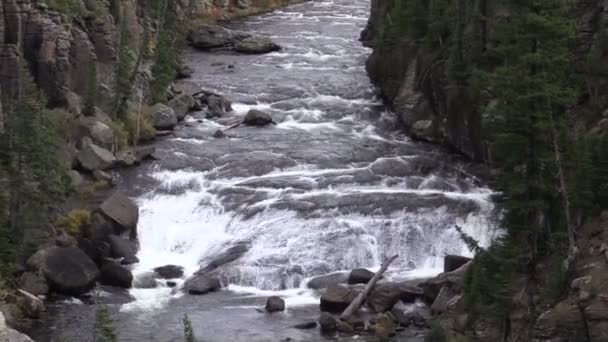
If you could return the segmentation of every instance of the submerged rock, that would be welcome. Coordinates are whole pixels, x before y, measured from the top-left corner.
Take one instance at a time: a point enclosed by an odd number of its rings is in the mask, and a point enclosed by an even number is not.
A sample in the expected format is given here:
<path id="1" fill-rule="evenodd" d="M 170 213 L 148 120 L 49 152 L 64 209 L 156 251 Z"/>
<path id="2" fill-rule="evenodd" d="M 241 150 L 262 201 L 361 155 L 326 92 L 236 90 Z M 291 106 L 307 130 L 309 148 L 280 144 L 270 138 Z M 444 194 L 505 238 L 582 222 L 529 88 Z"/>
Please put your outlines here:
<path id="1" fill-rule="evenodd" d="M 302 330 L 313 329 L 317 327 L 317 322 L 313 321 L 309 322 L 307 322 L 295 325 L 293 328 Z"/>
<path id="2" fill-rule="evenodd" d="M 337 318 L 336 318 L 332 315 L 326 312 L 322 312 L 319 318 L 319 323 L 321 331 L 324 334 L 328 334 L 335 333 L 337 330 Z"/>
<path id="3" fill-rule="evenodd" d="M 234 47 L 234 50 L 241 53 L 252 54 L 262 54 L 281 50 L 281 47 L 273 42 L 270 38 L 262 36 L 253 36 L 251 37 L 245 38 L 237 42 Z"/>

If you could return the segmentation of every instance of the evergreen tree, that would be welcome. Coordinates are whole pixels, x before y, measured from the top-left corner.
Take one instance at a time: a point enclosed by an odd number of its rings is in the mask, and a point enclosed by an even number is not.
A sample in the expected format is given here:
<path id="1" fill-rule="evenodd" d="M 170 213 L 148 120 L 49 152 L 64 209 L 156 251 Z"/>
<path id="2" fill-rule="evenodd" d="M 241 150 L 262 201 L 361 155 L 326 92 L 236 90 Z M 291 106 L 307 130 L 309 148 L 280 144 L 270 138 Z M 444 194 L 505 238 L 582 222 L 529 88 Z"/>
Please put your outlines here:
<path id="1" fill-rule="evenodd" d="M 106 306 L 102 305 L 97 309 L 96 315 L 95 330 L 95 342 L 119 342 L 115 327 L 114 328 L 114 323 L 109 310 Z"/>
<path id="2" fill-rule="evenodd" d="M 115 113 L 114 118 L 123 119 L 126 117 L 128 109 L 128 101 L 132 94 L 132 86 L 134 79 L 134 71 L 136 62 L 136 58 L 133 47 L 132 36 L 129 30 L 126 20 L 121 21 L 120 40 L 118 51 L 118 60 L 116 64 L 115 75 L 114 106 Z"/>
<path id="3" fill-rule="evenodd" d="M 96 62 L 92 60 L 89 65 L 89 72 L 87 76 L 87 87 L 85 96 L 84 100 L 83 111 L 83 115 L 87 116 L 91 116 L 95 114 L 96 98 L 97 97 L 98 85 Z"/>
<path id="4" fill-rule="evenodd" d="M 184 341 L 187 342 L 196 342 L 196 338 L 194 334 L 193 327 L 188 315 L 184 314 L 183 320 L 184 332 Z"/>

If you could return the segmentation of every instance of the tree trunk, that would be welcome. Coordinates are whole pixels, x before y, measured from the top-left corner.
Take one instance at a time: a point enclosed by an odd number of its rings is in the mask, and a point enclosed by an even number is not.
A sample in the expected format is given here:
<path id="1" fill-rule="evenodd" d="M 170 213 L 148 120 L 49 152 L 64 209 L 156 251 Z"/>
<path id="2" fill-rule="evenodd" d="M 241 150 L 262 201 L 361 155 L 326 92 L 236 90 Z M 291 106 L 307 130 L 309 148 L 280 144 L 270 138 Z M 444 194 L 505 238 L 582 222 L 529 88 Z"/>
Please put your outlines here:
<path id="1" fill-rule="evenodd" d="M 385 261 L 380 269 L 368 283 L 364 291 L 357 296 L 345 310 L 341 315 L 339 319 L 346 320 L 355 313 L 363 303 L 375 285 L 382 275 L 388 268 L 393 261 L 398 258 L 398 255 L 394 255 L 394 256 Z"/>

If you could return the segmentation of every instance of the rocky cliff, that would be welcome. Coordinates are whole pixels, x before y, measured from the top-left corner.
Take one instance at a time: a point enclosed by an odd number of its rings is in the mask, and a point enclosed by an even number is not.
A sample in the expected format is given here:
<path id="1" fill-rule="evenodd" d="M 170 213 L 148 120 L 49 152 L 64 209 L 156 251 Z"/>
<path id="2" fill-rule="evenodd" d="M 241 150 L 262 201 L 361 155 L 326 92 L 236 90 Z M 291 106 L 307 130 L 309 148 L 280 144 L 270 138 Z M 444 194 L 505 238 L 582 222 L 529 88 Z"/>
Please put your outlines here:
<path id="1" fill-rule="evenodd" d="M 367 29 L 361 34 L 362 41 L 374 50 L 367 64 L 370 77 L 377 86 L 382 96 L 397 114 L 413 136 L 423 140 L 443 143 L 477 160 L 489 160 L 487 143 L 489 131 L 484 120 L 485 112 L 491 109 L 493 102 L 471 97 L 451 78 L 448 63 L 450 51 L 446 46 L 433 46 L 410 35 L 392 32 L 386 28 L 388 22 L 401 20 L 395 10 L 398 0 L 372 0 L 372 10 Z M 608 30 L 608 4 L 604 1 L 577 0 L 573 14 L 576 18 L 576 70 L 571 71 L 581 74 L 585 71 L 585 64 L 592 55 L 603 61 L 608 52 L 606 37 Z M 467 8 L 463 14 L 464 49 L 473 55 L 483 52 L 495 39 L 493 29 L 484 23 L 500 20 L 505 14 L 496 1 L 485 0 L 476 3 L 477 9 Z M 586 93 L 581 96 L 577 110 L 586 113 L 585 129 L 601 129 L 605 131 L 608 125 L 607 115 L 597 115 L 608 108 L 607 97 L 601 97 L 594 104 L 593 114 L 588 109 L 591 94 Z M 453 32 L 444 32 L 439 39 L 440 43 L 452 38 Z M 476 15 L 481 11 L 486 19 L 480 23 Z"/>
<path id="2" fill-rule="evenodd" d="M 360 39 L 374 50 L 367 64 L 368 73 L 386 102 L 401 119 L 405 127 L 416 138 L 446 145 L 476 160 L 500 167 L 492 158 L 490 145 L 495 137 L 490 121 L 492 109 L 496 104 L 491 90 L 473 91 L 474 85 L 463 81 L 458 72 L 468 66 L 486 71 L 496 66 L 484 53 L 496 45 L 497 34 L 488 23 L 506 21 L 510 15 L 501 2 L 492 0 L 443 2 L 431 2 L 439 20 L 428 22 L 429 16 L 416 14 L 418 1 L 372 0 L 371 18 Z M 437 318 L 436 341 L 608 341 L 608 312 L 606 304 L 606 276 L 608 239 L 605 235 L 608 211 L 596 216 L 602 204 L 598 210 L 580 217 L 575 242 L 579 252 L 577 261 L 566 275 L 560 274 L 561 262 L 554 267 L 548 255 L 534 262 L 533 269 L 518 270 L 509 282 L 509 307 L 499 323 L 484 317 L 473 318 L 462 290 L 437 277 L 436 282 L 441 284 L 428 299 Z M 572 68 L 565 71 L 573 81 L 577 79 L 576 102 L 564 111 L 573 116 L 566 131 L 580 140 L 599 142 L 608 132 L 608 99 L 602 91 L 608 81 L 604 67 L 608 53 L 608 1 L 577 0 L 573 5 L 571 16 L 562 21 L 573 21 L 575 34 L 572 43 Z M 420 36 L 416 20 L 421 20 L 428 31 Z M 606 175 L 605 165 L 596 165 L 599 173 Z M 561 294 L 549 300 L 552 290 Z M 575 169 L 586 167 L 579 162 Z"/>

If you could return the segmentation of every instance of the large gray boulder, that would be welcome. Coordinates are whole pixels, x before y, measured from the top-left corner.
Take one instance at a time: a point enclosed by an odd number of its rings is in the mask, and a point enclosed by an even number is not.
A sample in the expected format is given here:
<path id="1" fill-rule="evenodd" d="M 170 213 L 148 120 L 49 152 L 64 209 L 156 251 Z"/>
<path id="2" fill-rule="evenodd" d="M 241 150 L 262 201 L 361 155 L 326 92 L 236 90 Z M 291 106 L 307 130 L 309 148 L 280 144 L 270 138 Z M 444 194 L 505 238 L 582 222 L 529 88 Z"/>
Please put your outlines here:
<path id="1" fill-rule="evenodd" d="M 3 313 L 0 311 L 0 341 L 5 342 L 35 342 L 26 335 L 8 327 Z"/>
<path id="2" fill-rule="evenodd" d="M 268 125 L 274 123 L 270 114 L 256 109 L 251 109 L 247 114 L 244 119 L 243 123 L 250 126 L 263 126 Z"/>
<path id="3" fill-rule="evenodd" d="M 77 160 L 81 167 L 91 172 L 98 170 L 106 170 L 112 167 L 116 161 L 115 156 L 108 150 L 93 143 L 91 139 L 87 137 L 84 137 L 81 148 L 77 155 Z"/>
<path id="4" fill-rule="evenodd" d="M 220 281 L 218 277 L 214 274 L 206 274 L 202 275 L 197 275 L 187 280 L 184 284 L 184 291 L 192 295 L 203 295 L 220 290 L 222 286 Z"/>
<path id="5" fill-rule="evenodd" d="M 360 293 L 360 289 L 353 288 L 341 285 L 333 285 L 325 289 L 320 299 L 320 307 L 321 311 L 336 313 L 340 313 L 344 311 L 348 306 L 356 297 Z"/>
<path id="6" fill-rule="evenodd" d="M 172 129 L 176 126 L 178 122 L 178 118 L 174 110 L 170 107 L 164 104 L 158 103 L 152 107 L 150 111 L 153 125 L 155 129 L 162 130 L 168 130 Z"/>
<path id="7" fill-rule="evenodd" d="M 273 42 L 270 38 L 262 36 L 253 36 L 241 40 L 237 42 L 234 46 L 234 50 L 241 53 L 252 54 L 262 54 L 281 50 L 281 47 Z"/>
<path id="8" fill-rule="evenodd" d="M 230 46 L 233 42 L 233 34 L 228 30 L 222 27 L 216 25 L 202 24 L 192 30 L 190 34 L 190 42 L 192 46 L 198 49 L 205 50 Z"/>
<path id="9" fill-rule="evenodd" d="M 139 217 L 139 208 L 132 200 L 122 193 L 117 192 L 103 202 L 99 209 L 101 213 L 113 223 L 115 232 L 119 233 L 128 232 L 134 232 L 136 229 Z"/>
<path id="10" fill-rule="evenodd" d="M 168 102 L 168 106 L 173 109 L 176 116 L 179 121 L 183 120 L 188 113 L 190 112 L 191 108 L 195 106 L 195 101 L 193 97 L 189 94 L 180 94 Z"/>
<path id="11" fill-rule="evenodd" d="M 115 138 L 113 130 L 106 124 L 98 119 L 94 117 L 82 117 L 79 122 L 80 128 L 82 134 L 91 138 L 94 143 L 102 147 L 107 149 L 111 149 L 115 142 Z"/>
<path id="12" fill-rule="evenodd" d="M 206 98 L 207 109 L 208 109 L 207 113 L 207 117 L 211 118 L 214 117 L 219 117 L 223 116 L 227 112 L 232 111 L 232 106 L 231 102 L 224 97 L 219 95 L 211 95 Z"/>
<path id="13" fill-rule="evenodd" d="M 83 294 L 92 289 L 99 275 L 99 271 L 95 263 L 81 250 L 77 247 L 60 247 L 54 246 L 39 251 L 28 260 L 28 266 L 38 267 L 34 270 L 41 272 L 47 280 L 51 290 L 58 293 L 77 296 Z"/>

